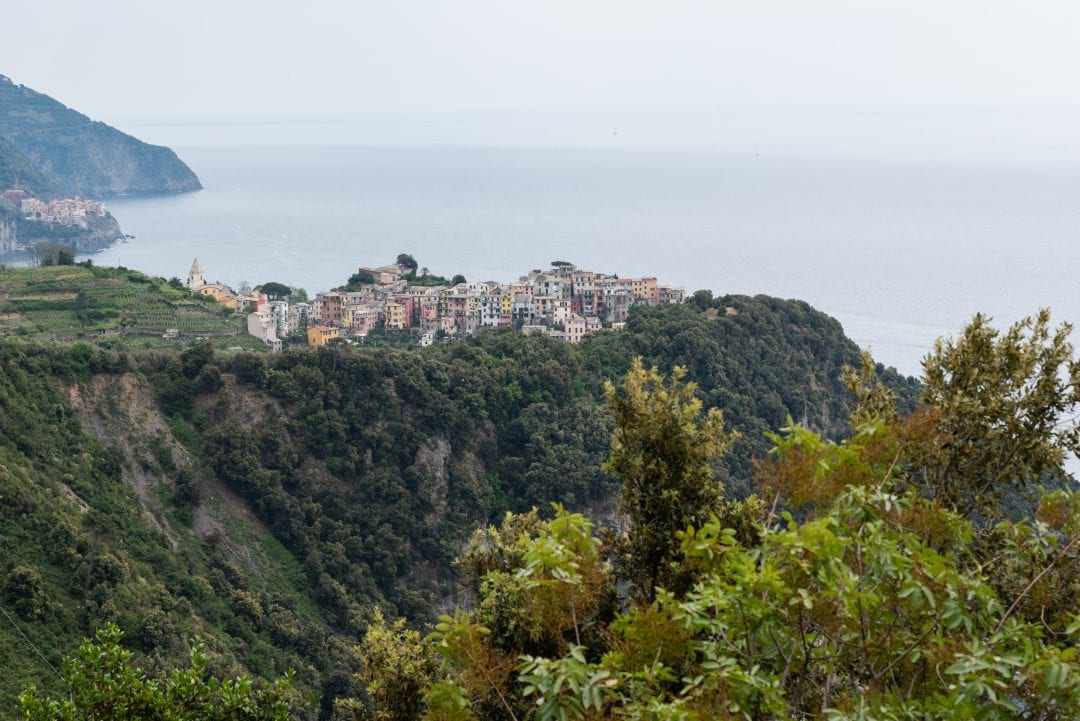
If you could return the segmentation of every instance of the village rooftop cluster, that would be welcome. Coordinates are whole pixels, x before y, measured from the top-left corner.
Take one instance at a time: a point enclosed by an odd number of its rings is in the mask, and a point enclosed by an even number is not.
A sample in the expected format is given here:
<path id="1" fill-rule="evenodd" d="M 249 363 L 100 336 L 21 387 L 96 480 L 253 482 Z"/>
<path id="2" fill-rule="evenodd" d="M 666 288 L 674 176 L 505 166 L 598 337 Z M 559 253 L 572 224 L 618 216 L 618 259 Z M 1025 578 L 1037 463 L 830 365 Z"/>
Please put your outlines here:
<path id="1" fill-rule="evenodd" d="M 107 215 L 107 209 L 104 204 L 91 200 L 78 197 L 42 201 L 27 195 L 24 190 L 10 189 L 3 192 L 2 197 L 16 206 L 24 217 L 28 220 L 43 222 L 56 223 L 66 226 L 88 227 L 89 220 L 94 217 L 102 218 Z"/>
<path id="2" fill-rule="evenodd" d="M 481 282 L 431 286 L 410 283 L 409 269 L 398 265 L 359 269 L 374 281 L 353 291 L 336 290 L 318 293 L 311 303 L 293 303 L 286 297 L 272 297 L 258 290 L 239 296 L 223 285 L 206 283 L 201 265 L 196 258 L 186 284 L 193 293 L 209 295 L 239 311 L 248 310 L 248 333 L 262 340 L 272 351 L 281 349 L 282 340 L 303 332 L 309 346 L 320 346 L 337 337 L 364 339 L 374 330 L 417 333 L 419 345 L 428 347 L 440 338 L 465 336 L 502 328 L 514 328 L 525 334 L 543 334 L 575 344 L 591 332 L 623 326 L 633 306 L 683 302 L 684 289 L 660 285 L 655 277 L 625 278 L 578 268 L 570 263 L 556 261 L 549 270 L 533 270 L 513 283 Z"/>

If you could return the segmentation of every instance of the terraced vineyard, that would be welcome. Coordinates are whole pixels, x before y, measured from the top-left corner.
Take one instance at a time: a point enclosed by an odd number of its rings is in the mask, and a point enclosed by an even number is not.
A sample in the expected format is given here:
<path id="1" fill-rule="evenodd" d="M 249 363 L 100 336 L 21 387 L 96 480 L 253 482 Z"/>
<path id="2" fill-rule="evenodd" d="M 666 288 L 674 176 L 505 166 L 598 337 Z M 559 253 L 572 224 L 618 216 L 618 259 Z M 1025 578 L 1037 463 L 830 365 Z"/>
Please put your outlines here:
<path id="1" fill-rule="evenodd" d="M 0 334 L 68 340 L 74 337 L 130 336 L 159 337 L 168 329 L 177 329 L 183 337 L 237 335 L 236 342 L 247 348 L 244 317 L 215 302 L 192 297 L 185 289 L 172 287 L 162 279 L 149 277 L 127 269 L 63 266 L 38 268 L 8 268 L 0 270 Z"/>

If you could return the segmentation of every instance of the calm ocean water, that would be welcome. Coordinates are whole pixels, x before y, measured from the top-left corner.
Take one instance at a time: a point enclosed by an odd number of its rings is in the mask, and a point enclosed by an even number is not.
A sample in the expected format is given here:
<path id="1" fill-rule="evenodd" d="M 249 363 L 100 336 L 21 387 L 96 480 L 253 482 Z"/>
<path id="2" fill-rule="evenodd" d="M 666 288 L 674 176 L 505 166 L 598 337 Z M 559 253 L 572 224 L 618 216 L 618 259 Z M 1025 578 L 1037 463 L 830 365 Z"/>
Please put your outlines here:
<path id="1" fill-rule="evenodd" d="M 358 266 L 381 264 L 406 251 L 435 273 L 505 281 L 557 259 L 625 275 L 655 275 L 663 282 L 721 293 L 762 293 L 805 300 L 842 321 L 847 334 L 881 361 L 914 375 L 936 336 L 956 331 L 975 311 L 988 312 L 1004 324 L 1049 305 L 1058 320 L 1080 320 L 1080 166 L 1000 162 L 857 160 L 747 152 L 437 146 L 414 147 L 278 147 L 179 147 L 207 189 L 178 196 L 112 199 L 109 206 L 132 241 L 91 256 L 97 264 L 130 266 L 156 275 L 185 277 L 193 257 L 199 257 L 209 278 L 232 284 L 277 281 L 315 291 L 341 284 Z"/>

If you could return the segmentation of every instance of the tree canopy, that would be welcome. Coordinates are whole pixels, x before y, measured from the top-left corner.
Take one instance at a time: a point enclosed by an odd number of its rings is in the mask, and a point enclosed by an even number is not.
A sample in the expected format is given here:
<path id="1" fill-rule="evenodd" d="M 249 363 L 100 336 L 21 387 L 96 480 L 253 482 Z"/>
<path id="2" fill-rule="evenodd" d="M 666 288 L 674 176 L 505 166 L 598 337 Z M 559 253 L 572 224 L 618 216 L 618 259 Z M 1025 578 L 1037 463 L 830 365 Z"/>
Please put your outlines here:
<path id="1" fill-rule="evenodd" d="M 1075 418 L 1080 399 L 1080 363 L 1068 338 L 1072 328 L 1067 324 L 1052 329 L 1049 311 L 1045 311 L 1016 323 L 1003 332 L 992 327 L 989 318 L 978 314 L 956 339 L 940 339 L 925 362 L 924 405 L 935 410 L 938 434 L 924 462 L 927 466 L 922 490 L 966 511 L 996 512 L 1003 492 L 1011 487 L 1025 489 L 1045 480 L 1047 475 L 1059 473 L 1065 457 L 1080 453 L 1080 429 Z"/>
<path id="2" fill-rule="evenodd" d="M 260 289 L 270 300 L 279 300 L 291 296 L 293 291 L 291 287 L 281 283 L 273 282 L 261 284 Z"/>
<path id="3" fill-rule="evenodd" d="M 676 534 L 688 527 L 699 527 L 712 516 L 723 512 L 724 498 L 722 485 L 713 481 L 711 461 L 728 450 L 735 436 L 725 430 L 722 412 L 714 407 L 704 413 L 694 385 L 681 383 L 686 369 L 676 368 L 668 385 L 655 368 L 646 370 L 639 359 L 635 359 L 619 390 L 609 382 L 605 390 L 616 422 L 606 471 L 622 480 L 621 510 L 627 521 L 626 536 L 621 540 L 624 571 L 639 594 L 651 599 L 658 586 L 672 588 L 678 542 Z"/>
<path id="4" fill-rule="evenodd" d="M 19 696 L 19 705 L 25 721 L 95 721 L 111 719 L 138 719 L 142 721 L 232 721 L 239 718 L 254 721 L 287 721 L 298 702 L 291 689 L 290 673 L 271 684 L 256 685 L 247 677 L 221 681 L 208 673 L 208 657 L 198 644 L 192 648 L 188 667 L 154 677 L 132 663 L 133 653 L 119 646 L 123 633 L 114 625 L 108 625 L 97 633 L 95 640 L 83 642 L 76 656 L 64 660 L 63 675 L 68 692 L 66 697 L 54 699 L 43 696 L 32 686 Z"/>
<path id="5" fill-rule="evenodd" d="M 350 276 L 344 289 L 347 291 L 354 291 L 359 290 L 363 285 L 375 285 L 375 278 L 369 271 L 361 270 Z"/>

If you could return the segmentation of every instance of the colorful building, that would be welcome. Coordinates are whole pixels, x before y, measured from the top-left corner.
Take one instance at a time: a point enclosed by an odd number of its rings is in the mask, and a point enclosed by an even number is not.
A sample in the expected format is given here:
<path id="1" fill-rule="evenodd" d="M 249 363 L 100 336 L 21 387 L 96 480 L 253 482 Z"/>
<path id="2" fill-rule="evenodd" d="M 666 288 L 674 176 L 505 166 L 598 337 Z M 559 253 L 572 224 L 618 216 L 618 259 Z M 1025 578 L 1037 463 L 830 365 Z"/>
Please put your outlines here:
<path id="1" fill-rule="evenodd" d="M 316 325 L 307 328 L 307 342 L 309 347 L 323 347 L 329 340 L 340 337 L 340 329 L 336 327 L 324 325 Z"/>

